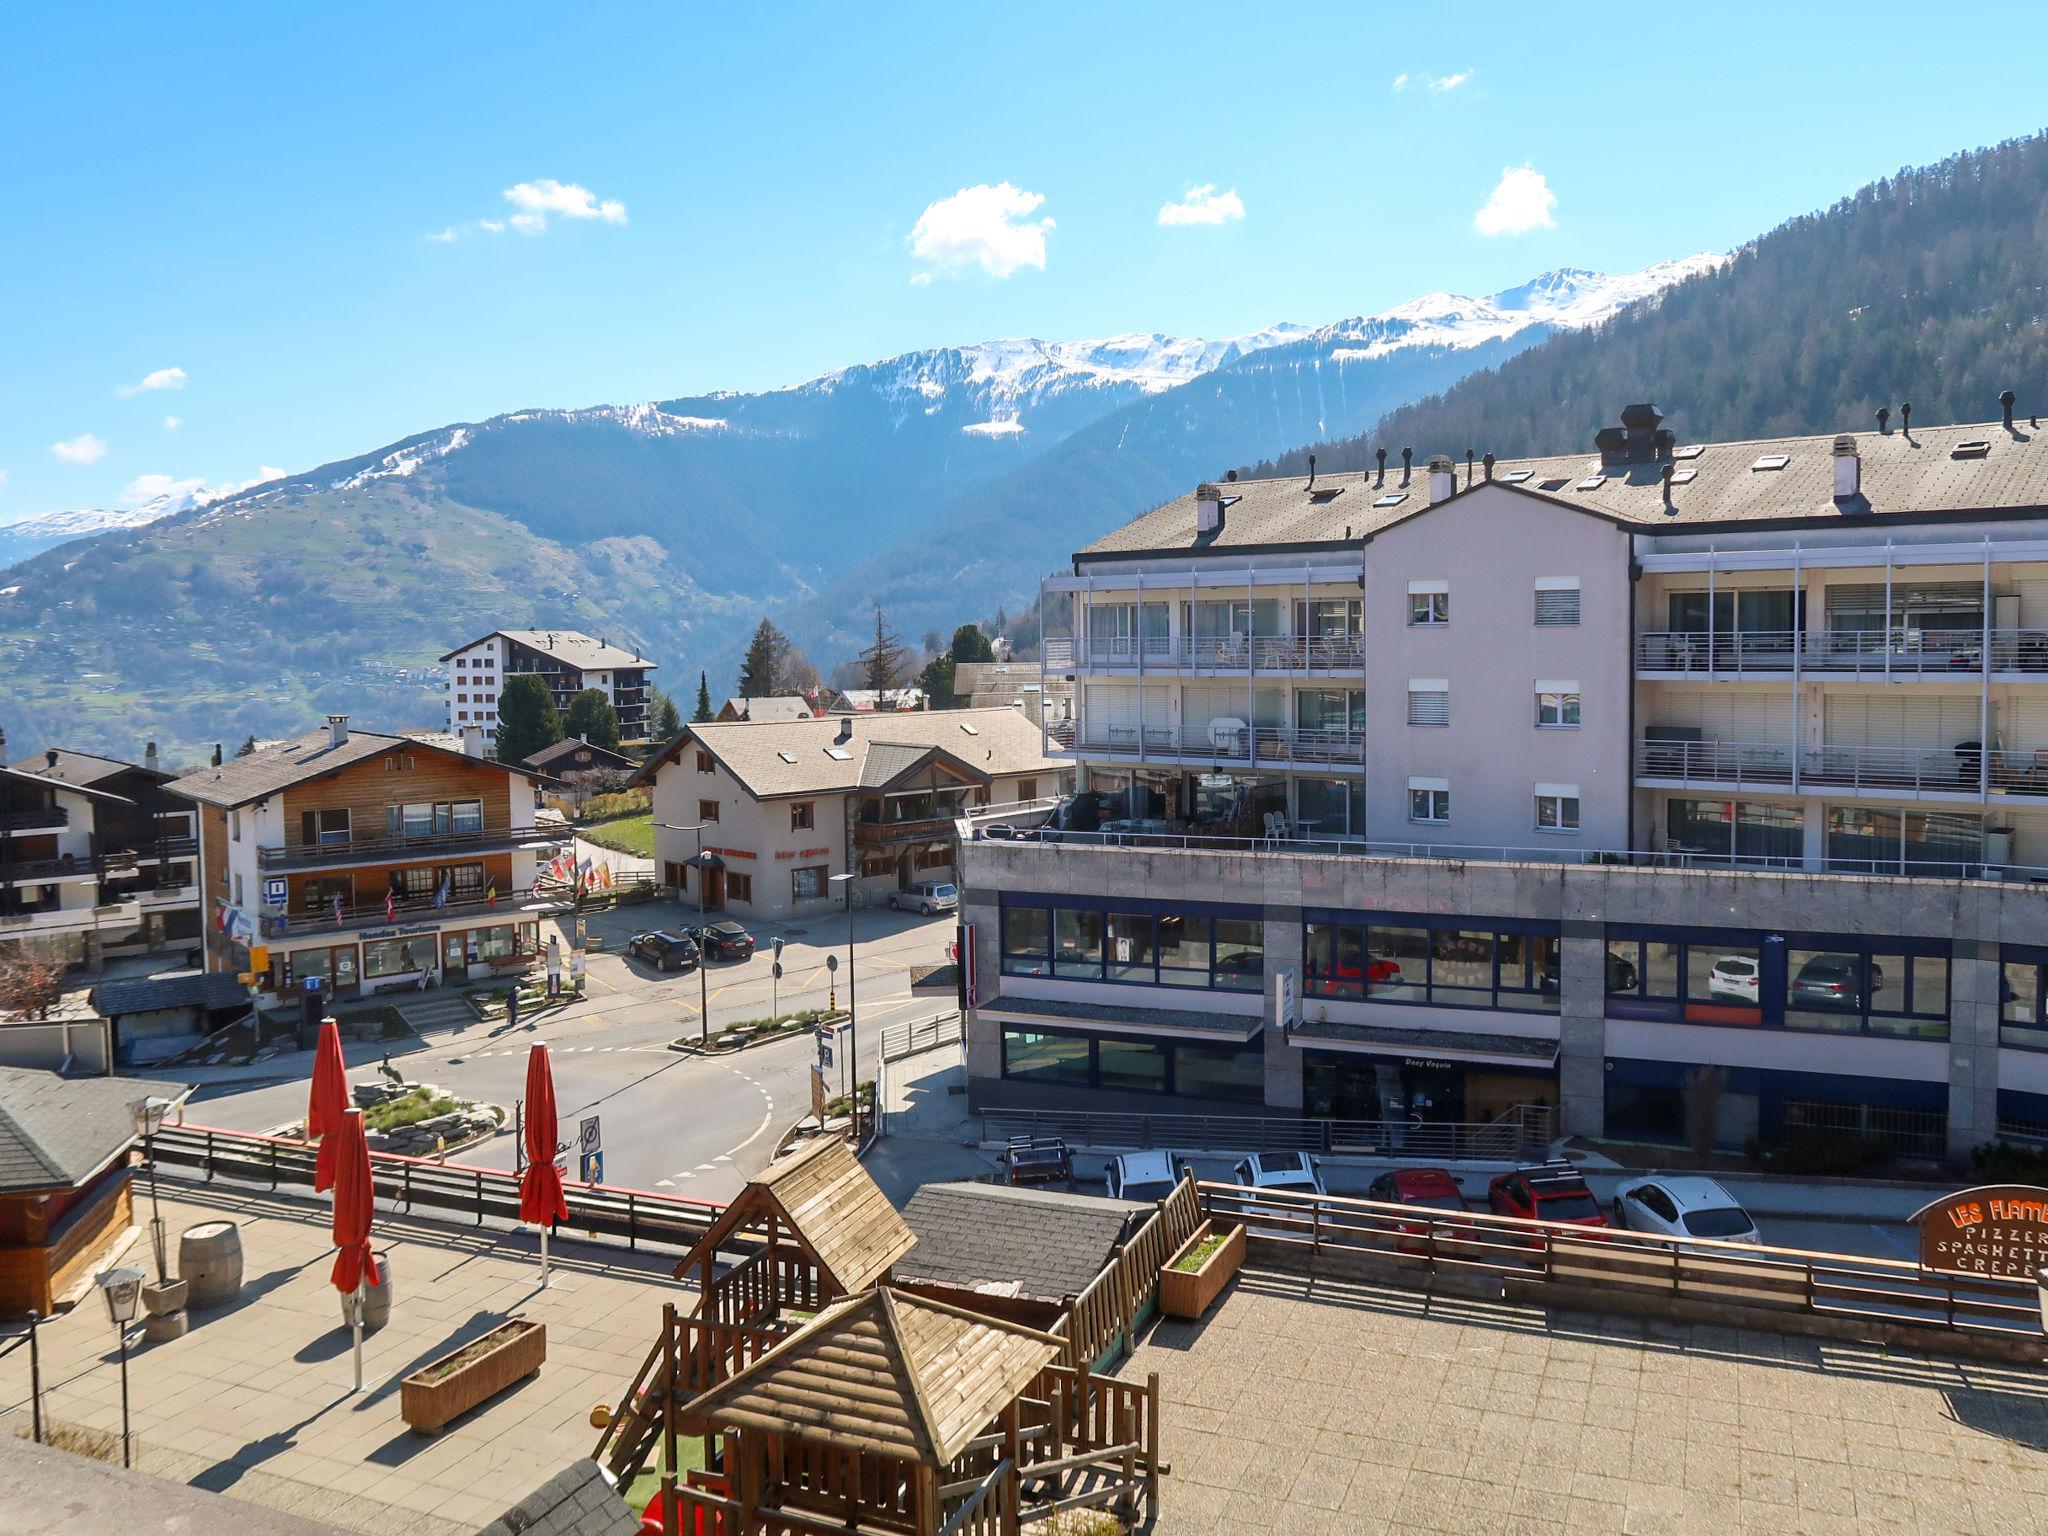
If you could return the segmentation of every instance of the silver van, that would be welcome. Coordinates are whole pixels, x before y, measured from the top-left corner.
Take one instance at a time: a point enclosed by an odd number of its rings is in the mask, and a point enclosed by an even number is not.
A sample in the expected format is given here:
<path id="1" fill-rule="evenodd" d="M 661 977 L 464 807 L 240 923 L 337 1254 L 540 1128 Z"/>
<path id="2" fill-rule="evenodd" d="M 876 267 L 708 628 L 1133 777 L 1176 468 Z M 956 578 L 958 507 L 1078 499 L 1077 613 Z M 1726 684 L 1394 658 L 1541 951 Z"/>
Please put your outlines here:
<path id="1" fill-rule="evenodd" d="M 893 893 L 889 904 L 896 909 L 914 911 L 925 915 L 958 910 L 958 890 L 956 884 L 941 882 L 920 882 Z"/>

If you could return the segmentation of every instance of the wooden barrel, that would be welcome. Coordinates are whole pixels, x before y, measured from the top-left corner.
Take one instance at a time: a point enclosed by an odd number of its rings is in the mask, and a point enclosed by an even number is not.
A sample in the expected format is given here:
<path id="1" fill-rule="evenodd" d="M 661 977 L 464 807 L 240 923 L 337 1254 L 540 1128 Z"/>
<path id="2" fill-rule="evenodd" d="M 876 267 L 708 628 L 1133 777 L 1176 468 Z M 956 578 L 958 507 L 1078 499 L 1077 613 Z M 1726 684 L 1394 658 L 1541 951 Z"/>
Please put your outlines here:
<path id="1" fill-rule="evenodd" d="M 363 1325 L 365 1332 L 374 1332 L 389 1321 L 395 1284 L 389 1255 L 380 1252 L 376 1255 L 380 1284 L 364 1286 Z M 343 1317 L 345 1322 L 347 1317 L 346 1302 L 344 1298 Z"/>
<path id="2" fill-rule="evenodd" d="M 222 1305 L 238 1296 L 243 1280 L 243 1248 L 238 1226 L 230 1221 L 211 1221 L 189 1228 L 182 1234 L 179 1247 L 179 1275 L 188 1284 L 188 1305 L 201 1308 Z"/>

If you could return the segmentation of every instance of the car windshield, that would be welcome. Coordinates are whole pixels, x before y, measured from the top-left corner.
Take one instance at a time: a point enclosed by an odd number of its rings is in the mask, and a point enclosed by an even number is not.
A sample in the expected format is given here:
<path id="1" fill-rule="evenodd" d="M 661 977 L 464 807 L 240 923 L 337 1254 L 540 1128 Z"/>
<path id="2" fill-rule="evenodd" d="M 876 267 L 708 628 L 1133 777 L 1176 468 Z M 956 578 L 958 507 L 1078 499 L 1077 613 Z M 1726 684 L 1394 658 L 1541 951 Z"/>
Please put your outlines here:
<path id="1" fill-rule="evenodd" d="M 1265 1189 L 1305 1194 L 1315 1194 L 1319 1193 L 1313 1181 L 1299 1176 L 1266 1181 Z"/>
<path id="2" fill-rule="evenodd" d="M 1539 1197 L 1536 1214 L 1543 1220 L 1564 1221 L 1582 1220 L 1600 1214 L 1597 1202 L 1589 1192 Z"/>
<path id="3" fill-rule="evenodd" d="M 1165 1198 L 1173 1192 L 1175 1186 L 1165 1181 L 1142 1181 L 1125 1185 L 1121 1192 L 1121 1198 L 1135 1202 L 1153 1202 Z"/>
<path id="4" fill-rule="evenodd" d="M 1462 1198 L 1446 1194 L 1420 1197 L 1408 1202 L 1425 1208 L 1463 1212 L 1466 1208 Z"/>
<path id="5" fill-rule="evenodd" d="M 1689 1211 L 1684 1214 L 1683 1224 L 1689 1235 L 1707 1238 L 1725 1238 L 1748 1234 L 1754 1228 L 1750 1218 L 1739 1208 L 1730 1206 Z"/>
<path id="6" fill-rule="evenodd" d="M 956 895 L 956 888 L 949 884 L 934 886 L 934 894 L 941 897 L 950 897 Z"/>

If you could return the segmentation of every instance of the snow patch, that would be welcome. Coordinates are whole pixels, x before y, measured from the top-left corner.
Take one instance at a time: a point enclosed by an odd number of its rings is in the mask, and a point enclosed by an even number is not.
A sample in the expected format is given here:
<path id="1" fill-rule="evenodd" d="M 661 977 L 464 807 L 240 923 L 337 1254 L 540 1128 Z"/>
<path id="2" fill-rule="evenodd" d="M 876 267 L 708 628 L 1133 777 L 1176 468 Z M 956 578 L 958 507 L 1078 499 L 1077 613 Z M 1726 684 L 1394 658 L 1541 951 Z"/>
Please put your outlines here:
<path id="1" fill-rule="evenodd" d="M 966 425 L 961 429 L 964 434 L 988 437 L 1001 437 L 1022 435 L 1026 429 L 1020 421 L 1013 419 L 987 421 Z"/>
<path id="2" fill-rule="evenodd" d="M 367 468 L 331 483 L 330 489 L 339 491 L 360 489 L 378 479 L 410 477 L 426 463 L 460 450 L 470 441 L 470 429 L 459 427 L 448 431 L 437 440 L 420 443 L 384 455 Z"/>

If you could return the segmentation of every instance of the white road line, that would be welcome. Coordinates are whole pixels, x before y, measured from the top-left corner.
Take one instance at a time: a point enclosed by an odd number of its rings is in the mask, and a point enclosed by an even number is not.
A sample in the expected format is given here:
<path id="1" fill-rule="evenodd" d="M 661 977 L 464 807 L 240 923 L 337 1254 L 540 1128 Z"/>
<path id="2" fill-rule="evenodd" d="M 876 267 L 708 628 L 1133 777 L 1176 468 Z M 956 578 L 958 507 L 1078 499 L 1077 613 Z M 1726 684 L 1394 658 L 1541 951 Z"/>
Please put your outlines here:
<path id="1" fill-rule="evenodd" d="M 695 1171 L 716 1171 L 715 1164 L 711 1163 L 696 1165 Z"/>

